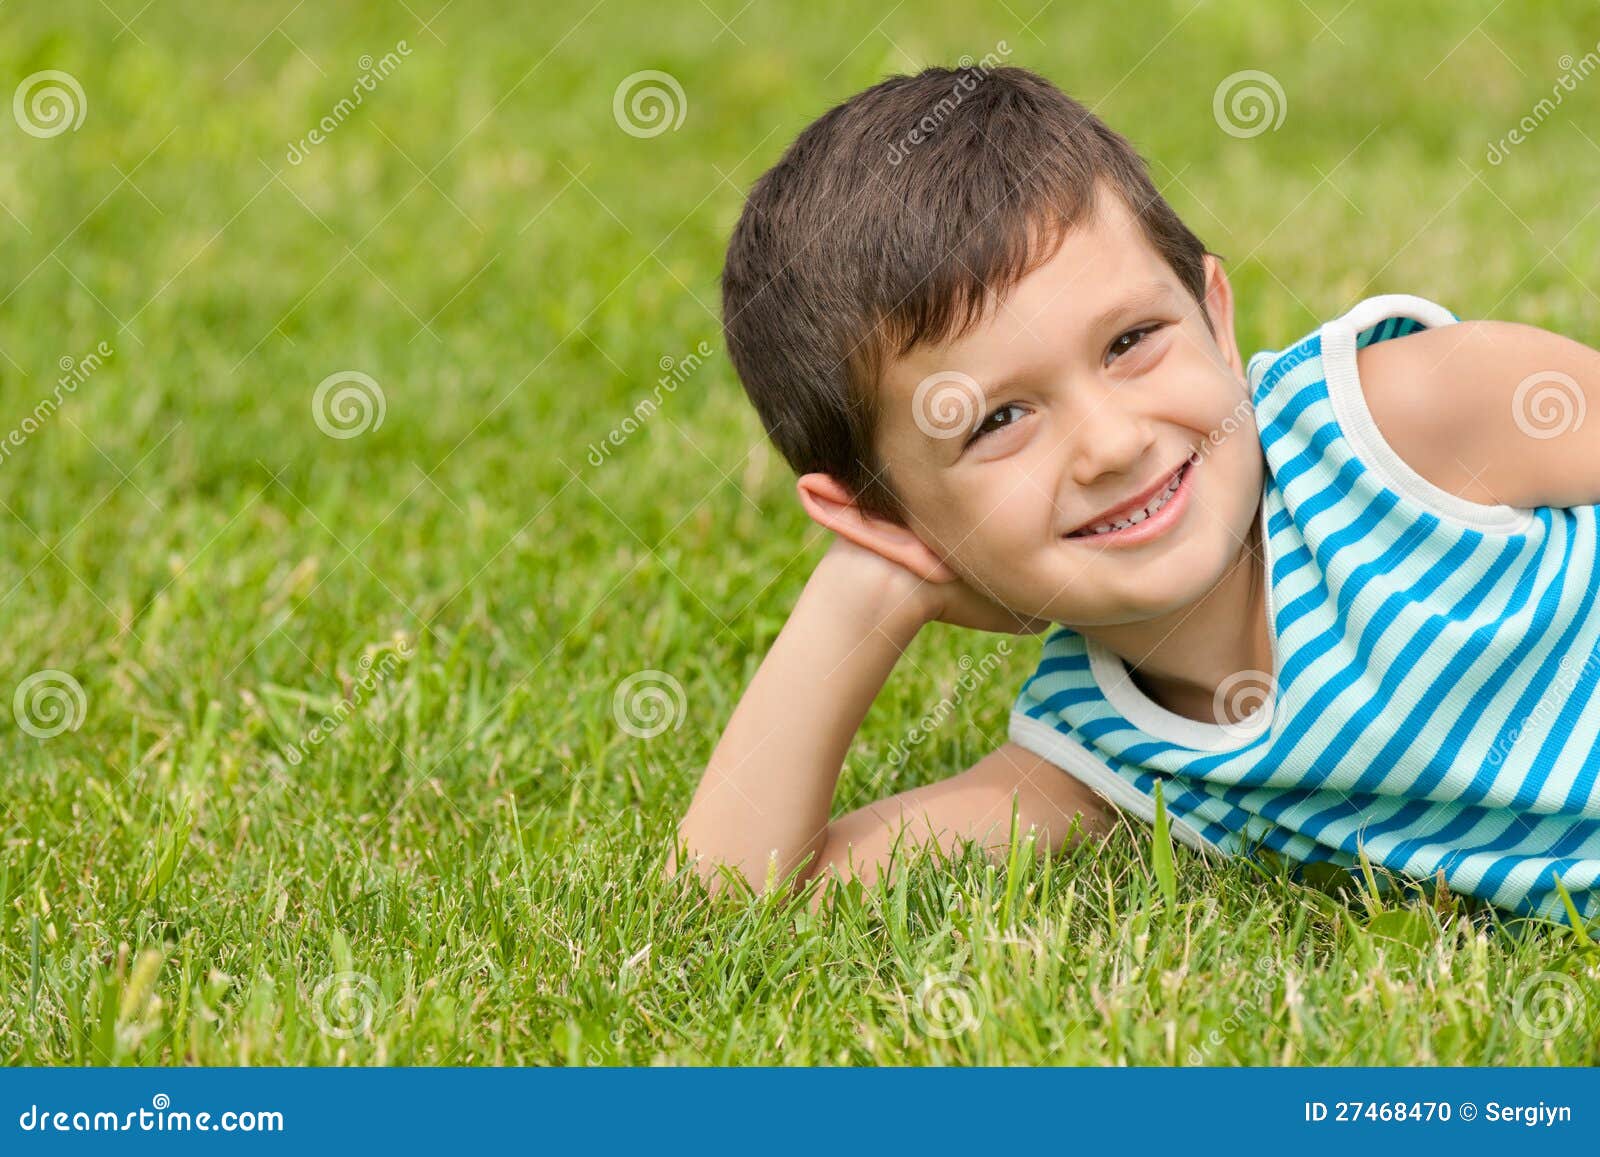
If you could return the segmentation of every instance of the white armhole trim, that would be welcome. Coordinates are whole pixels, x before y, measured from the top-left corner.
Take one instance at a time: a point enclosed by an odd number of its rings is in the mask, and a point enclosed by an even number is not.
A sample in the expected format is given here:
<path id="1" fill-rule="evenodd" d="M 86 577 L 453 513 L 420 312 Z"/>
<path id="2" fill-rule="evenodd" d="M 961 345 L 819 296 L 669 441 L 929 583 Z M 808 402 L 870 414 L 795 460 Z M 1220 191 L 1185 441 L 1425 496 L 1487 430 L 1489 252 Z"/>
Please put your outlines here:
<path id="1" fill-rule="evenodd" d="M 1008 729 L 1010 740 L 1048 761 L 1124 811 L 1153 826 L 1155 819 L 1155 799 L 1146 795 L 1106 767 L 1089 751 L 1048 724 L 1015 710 L 1011 715 Z M 1228 859 L 1229 854 L 1197 829 L 1173 813 L 1169 806 L 1168 817 L 1172 833 L 1185 845 L 1201 853 L 1213 853 Z"/>
<path id="2" fill-rule="evenodd" d="M 1341 317 L 1323 324 L 1321 335 L 1324 367 L 1331 403 L 1340 427 L 1361 460 L 1395 490 L 1442 519 L 1482 532 L 1511 535 L 1527 532 L 1538 520 L 1531 508 L 1481 504 L 1457 496 L 1429 481 L 1408 464 L 1382 435 L 1366 401 L 1357 371 L 1357 341 L 1362 331 L 1394 316 L 1412 318 L 1431 328 L 1454 324 L 1453 316 L 1441 306 L 1410 294 L 1389 294 L 1367 298 Z"/>

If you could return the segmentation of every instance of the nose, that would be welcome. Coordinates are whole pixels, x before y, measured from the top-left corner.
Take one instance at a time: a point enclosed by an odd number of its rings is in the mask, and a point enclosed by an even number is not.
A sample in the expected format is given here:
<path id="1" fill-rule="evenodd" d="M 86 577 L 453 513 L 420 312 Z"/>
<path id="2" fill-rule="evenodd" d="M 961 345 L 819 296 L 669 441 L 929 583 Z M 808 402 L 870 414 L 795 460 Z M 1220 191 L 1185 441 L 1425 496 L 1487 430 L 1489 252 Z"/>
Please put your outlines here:
<path id="1" fill-rule="evenodd" d="M 1086 398 L 1084 407 L 1071 419 L 1077 423 L 1068 440 L 1068 458 L 1072 478 L 1080 486 L 1087 487 L 1106 475 L 1125 474 L 1136 469 L 1147 456 L 1155 441 L 1154 426 L 1141 414 L 1119 402 L 1116 391 L 1101 390 L 1094 395 Z"/>

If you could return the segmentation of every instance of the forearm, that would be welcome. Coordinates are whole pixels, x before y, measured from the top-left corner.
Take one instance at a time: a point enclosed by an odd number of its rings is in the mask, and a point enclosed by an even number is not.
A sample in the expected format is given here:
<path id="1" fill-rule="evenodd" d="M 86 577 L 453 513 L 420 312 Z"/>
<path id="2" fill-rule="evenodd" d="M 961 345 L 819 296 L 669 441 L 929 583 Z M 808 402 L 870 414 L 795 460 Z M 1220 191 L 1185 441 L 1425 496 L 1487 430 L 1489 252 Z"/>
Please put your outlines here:
<path id="1" fill-rule="evenodd" d="M 759 891 L 773 868 L 779 880 L 805 861 L 808 875 L 825 840 L 834 792 L 847 750 L 870 706 L 902 653 L 926 618 L 924 609 L 899 584 L 878 581 L 831 554 L 819 565 L 734 712 L 711 758 L 679 831 L 691 856 L 736 866 Z"/>

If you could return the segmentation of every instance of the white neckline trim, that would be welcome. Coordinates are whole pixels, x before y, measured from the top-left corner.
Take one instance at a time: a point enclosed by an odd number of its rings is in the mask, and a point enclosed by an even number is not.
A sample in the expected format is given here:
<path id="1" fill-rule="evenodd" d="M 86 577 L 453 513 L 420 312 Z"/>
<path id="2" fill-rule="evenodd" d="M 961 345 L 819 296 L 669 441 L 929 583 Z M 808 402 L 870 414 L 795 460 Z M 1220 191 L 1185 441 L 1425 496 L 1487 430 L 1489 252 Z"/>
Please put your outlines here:
<path id="1" fill-rule="evenodd" d="M 1273 670 L 1270 696 L 1248 717 L 1230 726 L 1207 723 L 1174 713 L 1150 698 L 1132 681 L 1123 658 L 1094 639 L 1084 636 L 1091 674 L 1104 698 L 1128 721 L 1151 736 L 1191 749 L 1213 752 L 1233 751 L 1249 745 L 1271 729 L 1277 694 L 1277 676 L 1281 669 L 1272 584 L 1274 559 L 1268 526 L 1267 497 L 1270 480 L 1263 463 L 1263 488 L 1257 510 L 1264 563 L 1265 604 L 1268 621 Z"/>
<path id="2" fill-rule="evenodd" d="M 1455 324 L 1456 320 L 1444 307 L 1410 294 L 1388 294 L 1367 298 L 1341 317 L 1323 324 L 1320 333 L 1325 375 L 1330 399 L 1339 427 L 1365 465 L 1375 470 L 1388 486 L 1436 516 L 1467 528 L 1497 534 L 1526 533 L 1538 520 L 1532 508 L 1474 503 L 1439 487 L 1421 475 L 1399 455 L 1381 433 L 1366 402 L 1357 371 L 1357 339 L 1363 330 L 1394 317 L 1412 318 L 1431 328 Z"/>

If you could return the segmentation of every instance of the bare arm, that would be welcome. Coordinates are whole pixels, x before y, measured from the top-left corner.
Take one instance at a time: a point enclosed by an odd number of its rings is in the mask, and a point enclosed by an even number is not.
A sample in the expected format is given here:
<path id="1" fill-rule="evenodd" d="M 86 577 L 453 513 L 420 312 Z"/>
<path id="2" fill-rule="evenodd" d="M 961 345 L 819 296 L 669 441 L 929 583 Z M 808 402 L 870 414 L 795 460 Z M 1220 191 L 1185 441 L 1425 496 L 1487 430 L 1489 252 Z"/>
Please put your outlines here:
<path id="1" fill-rule="evenodd" d="M 1572 339 L 1536 327 L 1507 322 L 1463 321 L 1364 346 L 1357 359 L 1364 397 L 1381 432 L 1401 458 L 1431 482 L 1470 501 L 1526 507 L 1600 504 L 1600 352 Z"/>
<path id="2" fill-rule="evenodd" d="M 829 825 L 817 867 L 806 877 L 832 871 L 842 880 L 854 876 L 870 887 L 888 863 L 901 828 L 905 828 L 901 849 L 935 843 L 948 855 L 964 839 L 976 840 L 991 859 L 1002 863 L 1008 850 L 1013 804 L 1017 812 L 1019 837 L 1034 828 L 1037 832 L 1036 854 L 1052 853 L 1086 838 L 1105 836 L 1118 820 L 1115 808 L 1071 776 L 1023 747 L 1007 742 L 962 774 L 880 800 L 838 818 Z"/>
<path id="3" fill-rule="evenodd" d="M 1006 744 L 967 771 L 944 781 L 889 797 L 829 822 L 833 797 L 848 746 L 898 658 L 923 624 L 938 616 L 984 617 L 969 605 L 952 610 L 950 586 L 929 584 L 859 548 L 838 539 L 814 572 L 791 615 L 742 698 L 715 749 L 678 833 L 706 882 L 715 884 L 717 863 L 733 864 L 757 891 L 797 870 L 795 885 L 828 868 L 872 882 L 886 863 L 897 834 L 905 827 L 904 846 L 932 841 L 949 851 L 962 838 L 980 839 L 989 849 L 1006 847 L 1014 797 L 1023 831 L 1034 825 L 1046 830 L 1038 850 L 1057 849 L 1067 840 L 1073 816 L 1084 812 L 1084 829 L 1104 831 L 1114 819 L 1110 807 L 1064 773 L 1016 745 Z"/>

